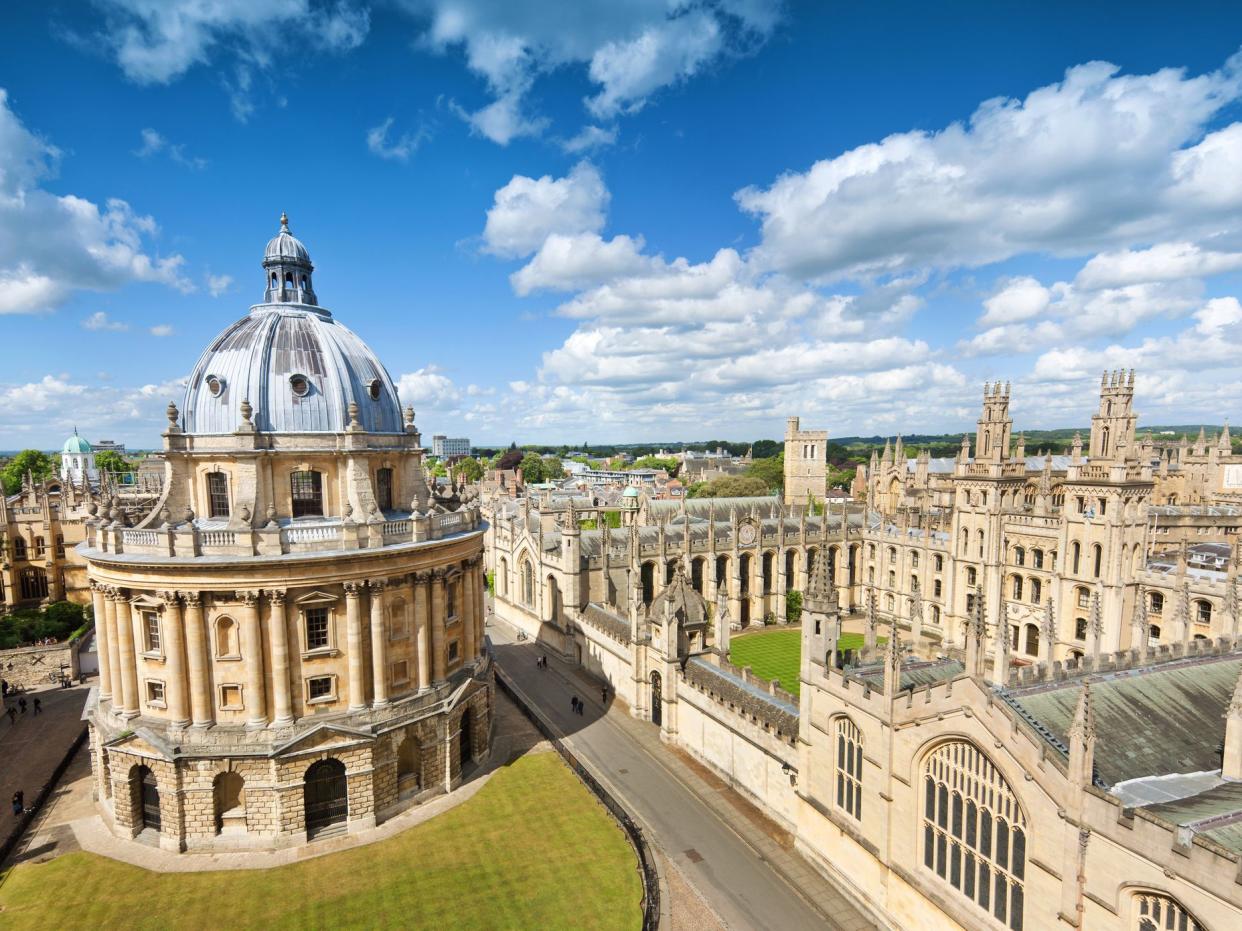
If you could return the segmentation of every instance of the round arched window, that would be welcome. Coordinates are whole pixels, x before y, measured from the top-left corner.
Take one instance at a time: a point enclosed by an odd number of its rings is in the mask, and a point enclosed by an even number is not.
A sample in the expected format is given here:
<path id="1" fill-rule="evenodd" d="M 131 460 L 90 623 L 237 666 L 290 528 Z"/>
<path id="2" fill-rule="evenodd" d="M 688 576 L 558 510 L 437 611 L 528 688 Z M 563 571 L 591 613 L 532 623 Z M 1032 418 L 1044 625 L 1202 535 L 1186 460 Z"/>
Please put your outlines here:
<path id="1" fill-rule="evenodd" d="M 290 386 L 295 396 L 302 397 L 306 395 L 310 389 L 310 384 L 308 380 L 304 375 L 299 374 L 295 374 L 290 377 Z"/>
<path id="2" fill-rule="evenodd" d="M 214 375 L 208 375 L 205 381 L 206 386 L 212 397 L 219 397 L 222 393 L 225 386 L 224 380 Z"/>
<path id="3" fill-rule="evenodd" d="M 377 400 L 380 398 L 381 390 L 381 383 L 379 379 L 372 379 L 368 386 L 368 394 L 372 400 Z"/>

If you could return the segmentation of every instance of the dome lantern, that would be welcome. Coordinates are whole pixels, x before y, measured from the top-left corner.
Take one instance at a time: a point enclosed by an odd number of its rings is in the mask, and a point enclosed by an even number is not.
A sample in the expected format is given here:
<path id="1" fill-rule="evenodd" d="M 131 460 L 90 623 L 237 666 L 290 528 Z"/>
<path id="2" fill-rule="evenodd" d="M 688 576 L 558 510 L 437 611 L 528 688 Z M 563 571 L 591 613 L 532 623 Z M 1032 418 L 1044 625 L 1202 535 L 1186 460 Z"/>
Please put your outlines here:
<path id="1" fill-rule="evenodd" d="M 308 251 L 302 242 L 292 235 L 289 228 L 287 214 L 282 212 L 280 232 L 267 243 L 263 263 L 266 278 L 265 303 L 292 303 L 318 306 L 312 283 L 313 266 Z"/>

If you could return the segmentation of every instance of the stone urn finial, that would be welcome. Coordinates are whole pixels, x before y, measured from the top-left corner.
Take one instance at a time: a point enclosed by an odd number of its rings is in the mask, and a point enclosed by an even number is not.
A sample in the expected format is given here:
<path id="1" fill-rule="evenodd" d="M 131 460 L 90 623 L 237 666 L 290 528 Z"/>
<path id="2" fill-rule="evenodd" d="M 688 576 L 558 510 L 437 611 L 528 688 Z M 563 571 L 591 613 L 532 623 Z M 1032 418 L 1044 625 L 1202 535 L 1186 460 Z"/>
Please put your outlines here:
<path id="1" fill-rule="evenodd" d="M 166 415 L 170 425 L 170 427 L 176 427 L 179 416 L 179 411 L 175 403 L 170 401 L 166 409 Z"/>
<path id="2" fill-rule="evenodd" d="M 278 525 L 276 521 L 276 510 L 273 503 L 269 503 L 266 510 L 266 527 L 269 529 L 275 529 Z"/>
<path id="3" fill-rule="evenodd" d="M 183 523 L 191 525 L 195 517 L 194 511 L 187 505 L 183 512 Z"/>
<path id="4" fill-rule="evenodd" d="M 352 429 L 360 428 L 360 424 L 358 419 L 359 411 L 359 407 L 356 401 L 350 401 L 347 409 L 349 421 L 349 428 Z"/>
<path id="5" fill-rule="evenodd" d="M 250 424 L 253 412 L 253 409 L 248 399 L 242 399 L 240 406 L 240 413 L 245 424 Z"/>
<path id="6" fill-rule="evenodd" d="M 251 519 L 251 511 L 244 503 L 239 509 L 238 515 L 243 524 L 249 524 Z"/>

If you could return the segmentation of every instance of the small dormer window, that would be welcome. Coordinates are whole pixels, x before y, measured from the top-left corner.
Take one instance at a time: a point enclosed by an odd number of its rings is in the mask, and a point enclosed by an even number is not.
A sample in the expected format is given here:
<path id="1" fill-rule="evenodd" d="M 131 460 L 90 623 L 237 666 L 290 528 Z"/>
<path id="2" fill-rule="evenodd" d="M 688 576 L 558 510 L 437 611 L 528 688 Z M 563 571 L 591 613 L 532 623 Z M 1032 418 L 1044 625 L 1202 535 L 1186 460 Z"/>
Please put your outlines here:
<path id="1" fill-rule="evenodd" d="M 225 386 L 224 380 L 214 375 L 208 375 L 205 380 L 205 384 L 209 392 L 212 397 L 220 397 L 224 390 Z"/>
<path id="2" fill-rule="evenodd" d="M 295 374 L 290 377 L 290 384 L 293 394 L 298 397 L 302 397 L 308 394 L 310 387 L 309 380 L 303 375 L 299 374 Z"/>
<path id="3" fill-rule="evenodd" d="M 372 379 L 368 386 L 368 393 L 371 399 L 378 401 L 381 394 L 381 383 L 379 379 Z"/>

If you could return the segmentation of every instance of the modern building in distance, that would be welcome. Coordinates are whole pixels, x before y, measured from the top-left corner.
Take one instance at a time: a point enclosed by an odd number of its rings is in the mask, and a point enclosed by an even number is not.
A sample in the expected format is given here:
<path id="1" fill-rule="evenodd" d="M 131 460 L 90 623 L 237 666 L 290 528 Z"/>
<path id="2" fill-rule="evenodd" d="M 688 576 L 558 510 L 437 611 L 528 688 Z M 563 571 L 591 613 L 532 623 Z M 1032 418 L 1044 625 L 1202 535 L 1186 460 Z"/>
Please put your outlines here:
<path id="1" fill-rule="evenodd" d="M 371 349 L 317 302 L 310 255 L 282 218 L 280 231 L 265 248 L 263 300 L 209 344 L 192 370 L 180 408 L 170 402 L 163 437 L 164 482 L 158 499 L 132 512 L 114 496 L 90 510 L 79 552 L 88 565 L 101 669 L 87 712 L 98 811 L 114 833 L 175 851 L 293 846 L 330 833 L 366 828 L 460 783 L 463 771 L 489 752 L 493 698 L 492 672 L 484 638 L 482 528 L 476 501 L 429 485 L 412 408 L 402 410 L 391 378 Z"/>
<path id="2" fill-rule="evenodd" d="M 472 448 L 469 438 L 461 437 L 448 437 L 444 435 L 432 435 L 432 455 L 437 458 L 446 459 L 458 457 L 469 457 L 472 453 Z"/>
<path id="3" fill-rule="evenodd" d="M 110 440 L 101 439 L 92 445 L 96 453 L 107 451 L 115 452 L 119 455 L 126 456 L 126 444 L 120 443 Z"/>

